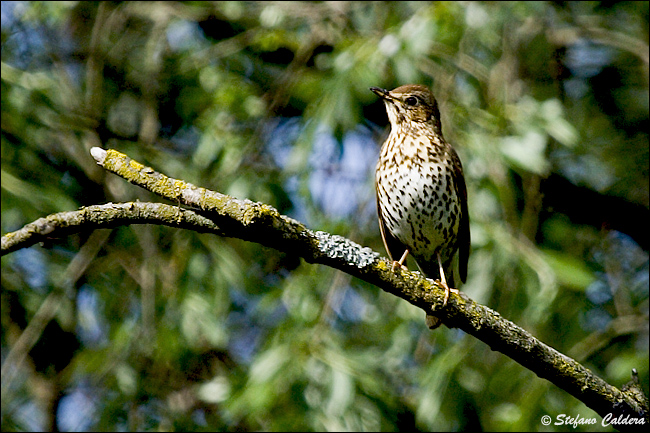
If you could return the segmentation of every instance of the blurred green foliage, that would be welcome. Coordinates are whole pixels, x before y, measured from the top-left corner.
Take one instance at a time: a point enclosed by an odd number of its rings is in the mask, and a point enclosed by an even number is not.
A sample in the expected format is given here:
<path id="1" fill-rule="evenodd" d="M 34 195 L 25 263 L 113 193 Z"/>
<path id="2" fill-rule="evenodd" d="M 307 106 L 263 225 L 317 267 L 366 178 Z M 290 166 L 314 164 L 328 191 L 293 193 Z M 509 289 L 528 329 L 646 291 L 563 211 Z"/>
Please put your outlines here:
<path id="1" fill-rule="evenodd" d="M 93 146 L 114 147 L 170 176 L 242 198 L 265 202 L 317 229 L 339 234 L 384 253 L 376 221 L 373 184 L 374 166 L 387 119 L 382 105 L 367 87 L 419 83 L 431 86 L 440 104 L 445 136 L 459 150 L 467 176 L 472 236 L 469 279 L 463 290 L 557 349 L 572 356 L 613 385 L 622 386 L 636 367 L 648 392 L 648 2 L 2 2 L 2 231 L 7 234 L 42 216 L 97 203 L 158 199 L 97 167 L 87 151 Z M 2 257 L 2 430 L 288 430 L 543 430 L 541 415 L 597 416 L 580 402 L 484 344 L 454 329 L 427 330 L 423 311 L 347 275 L 253 243 L 154 226 L 131 226 L 59 239 Z M 16 342 L 30 334 L 27 347 Z"/>

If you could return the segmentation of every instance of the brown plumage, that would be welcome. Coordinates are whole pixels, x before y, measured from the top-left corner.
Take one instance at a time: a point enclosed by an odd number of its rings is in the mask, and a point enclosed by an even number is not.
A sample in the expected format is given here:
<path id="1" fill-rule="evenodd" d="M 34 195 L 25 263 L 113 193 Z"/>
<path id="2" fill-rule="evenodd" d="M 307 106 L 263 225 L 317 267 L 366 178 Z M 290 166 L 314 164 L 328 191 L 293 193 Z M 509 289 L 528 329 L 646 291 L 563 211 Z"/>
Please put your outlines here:
<path id="1" fill-rule="evenodd" d="M 428 88 L 420 85 L 404 85 L 390 91 L 374 87 L 370 89 L 384 100 L 391 126 L 390 134 L 383 144 L 376 172 L 376 183 L 379 224 L 385 247 L 395 267 L 404 264 L 408 253 L 415 259 L 422 273 L 429 278 L 440 280 L 446 289 L 444 302 L 446 306 L 450 290 L 466 280 L 470 242 L 469 221 L 466 186 L 460 159 L 451 145 L 446 142 L 442 134 L 440 116 L 436 100 Z M 427 324 L 433 329 L 441 323 L 436 317 L 427 316 Z"/>

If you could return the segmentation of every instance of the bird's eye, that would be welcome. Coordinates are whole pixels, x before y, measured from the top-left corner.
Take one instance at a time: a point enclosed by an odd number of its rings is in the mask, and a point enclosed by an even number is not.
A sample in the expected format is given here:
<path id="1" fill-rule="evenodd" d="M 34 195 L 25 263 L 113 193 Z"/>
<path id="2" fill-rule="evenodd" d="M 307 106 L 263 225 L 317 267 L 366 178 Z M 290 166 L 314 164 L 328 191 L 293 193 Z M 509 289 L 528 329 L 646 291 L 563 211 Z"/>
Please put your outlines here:
<path id="1" fill-rule="evenodd" d="M 414 106 L 418 104 L 417 103 L 418 101 L 416 97 L 413 96 L 409 96 L 411 97 L 406 98 L 405 103 L 410 106 Z"/>

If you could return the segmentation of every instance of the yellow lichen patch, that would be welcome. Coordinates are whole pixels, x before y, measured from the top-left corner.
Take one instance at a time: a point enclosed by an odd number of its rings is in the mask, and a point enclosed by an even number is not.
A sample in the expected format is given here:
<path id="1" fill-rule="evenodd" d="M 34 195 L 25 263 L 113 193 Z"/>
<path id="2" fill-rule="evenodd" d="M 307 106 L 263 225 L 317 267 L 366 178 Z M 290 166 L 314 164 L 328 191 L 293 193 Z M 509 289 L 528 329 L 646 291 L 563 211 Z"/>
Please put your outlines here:
<path id="1" fill-rule="evenodd" d="M 133 170 L 139 171 L 145 168 L 145 166 L 138 162 L 130 158 L 129 163 L 130 168 L 135 169 Z"/>

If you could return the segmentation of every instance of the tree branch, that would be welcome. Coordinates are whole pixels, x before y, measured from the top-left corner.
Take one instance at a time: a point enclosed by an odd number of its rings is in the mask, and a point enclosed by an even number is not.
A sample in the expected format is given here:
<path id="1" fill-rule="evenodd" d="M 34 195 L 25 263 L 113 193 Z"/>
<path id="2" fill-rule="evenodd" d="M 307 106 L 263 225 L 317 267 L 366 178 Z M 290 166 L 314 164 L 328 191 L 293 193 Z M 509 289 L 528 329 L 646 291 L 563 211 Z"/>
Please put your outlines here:
<path id="1" fill-rule="evenodd" d="M 109 204 L 84 208 L 74 212 L 65 212 L 42 218 L 13 233 L 2 236 L 2 255 L 31 245 L 52 236 L 62 236 L 88 228 L 102 228 L 134 223 L 156 223 L 247 240 L 299 256 L 309 262 L 333 267 L 372 284 L 411 303 L 429 313 L 434 313 L 449 327 L 456 327 L 486 343 L 494 350 L 499 351 L 577 398 L 620 430 L 639 430 L 648 423 L 648 401 L 633 381 L 621 390 L 607 383 L 579 363 L 538 340 L 526 331 L 502 317 L 496 312 L 462 295 L 452 294 L 447 305 L 443 309 L 444 289 L 431 280 L 425 279 L 418 273 L 400 269 L 392 271 L 392 263 L 369 248 L 365 248 L 343 237 L 309 229 L 299 222 L 281 214 L 271 206 L 246 200 L 241 200 L 165 176 L 139 163 L 116 151 L 93 147 L 91 153 L 99 165 L 131 182 L 175 203 L 195 207 L 195 211 L 169 205 L 146 203 Z"/>

